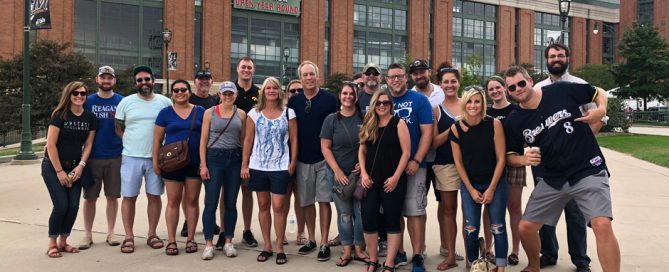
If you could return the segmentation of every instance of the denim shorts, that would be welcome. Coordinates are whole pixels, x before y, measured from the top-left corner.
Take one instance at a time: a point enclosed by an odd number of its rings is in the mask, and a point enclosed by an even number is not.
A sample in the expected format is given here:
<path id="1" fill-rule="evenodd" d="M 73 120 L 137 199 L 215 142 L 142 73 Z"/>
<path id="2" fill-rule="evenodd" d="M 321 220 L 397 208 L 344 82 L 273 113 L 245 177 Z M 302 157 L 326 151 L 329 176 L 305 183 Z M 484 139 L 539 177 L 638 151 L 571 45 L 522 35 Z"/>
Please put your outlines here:
<path id="1" fill-rule="evenodd" d="M 146 186 L 145 190 L 147 194 L 158 196 L 164 194 L 164 184 L 160 177 L 159 177 L 154 173 L 152 159 L 150 158 L 133 157 L 122 155 L 121 172 L 121 195 L 124 197 L 135 197 L 139 195 L 142 182 L 142 179 L 146 180 Z"/>
<path id="2" fill-rule="evenodd" d="M 251 191 L 262 192 L 267 192 L 269 191 L 274 194 L 284 195 L 287 194 L 287 190 L 289 177 L 289 174 L 287 170 L 275 171 L 266 171 L 250 169 L 250 178 L 248 187 Z"/>

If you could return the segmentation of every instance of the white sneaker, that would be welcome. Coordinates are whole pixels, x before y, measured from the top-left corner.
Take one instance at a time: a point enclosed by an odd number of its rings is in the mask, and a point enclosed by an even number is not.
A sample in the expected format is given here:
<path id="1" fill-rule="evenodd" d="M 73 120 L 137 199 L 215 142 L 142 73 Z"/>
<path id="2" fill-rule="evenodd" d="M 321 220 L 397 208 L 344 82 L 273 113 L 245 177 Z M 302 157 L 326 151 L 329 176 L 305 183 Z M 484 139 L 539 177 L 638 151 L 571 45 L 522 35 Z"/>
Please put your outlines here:
<path id="1" fill-rule="evenodd" d="M 213 259 L 214 255 L 214 247 L 212 246 L 206 246 L 202 255 L 202 259 L 205 260 L 209 260 Z"/>
<path id="2" fill-rule="evenodd" d="M 237 255 L 236 249 L 232 243 L 226 243 L 223 248 L 225 253 L 227 257 L 236 257 Z"/>

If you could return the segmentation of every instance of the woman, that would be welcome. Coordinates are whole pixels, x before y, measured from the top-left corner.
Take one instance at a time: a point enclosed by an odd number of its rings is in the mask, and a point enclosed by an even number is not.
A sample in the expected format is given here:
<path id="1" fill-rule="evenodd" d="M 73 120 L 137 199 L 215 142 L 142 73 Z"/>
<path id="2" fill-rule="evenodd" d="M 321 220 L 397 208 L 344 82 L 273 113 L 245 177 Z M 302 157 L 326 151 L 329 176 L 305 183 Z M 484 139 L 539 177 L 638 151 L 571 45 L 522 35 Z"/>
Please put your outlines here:
<path id="1" fill-rule="evenodd" d="M 505 169 L 507 182 L 509 187 L 508 200 L 507 204 L 510 217 L 510 225 L 512 240 L 512 251 L 507 258 L 509 265 L 517 265 L 519 262 L 519 251 L 520 237 L 518 228 L 522 213 L 521 203 L 523 187 L 526 187 L 526 178 L 525 167 L 514 167 L 506 166 Z M 505 118 L 518 106 L 509 102 L 507 98 L 507 92 L 504 79 L 498 76 L 492 76 L 487 80 L 485 85 L 487 92 L 493 103 L 487 110 L 488 115 L 504 123 Z M 488 224 L 484 216 L 484 225 L 486 241 L 490 240 L 492 235 L 487 228 Z M 490 250 L 490 246 L 488 246 L 488 251 Z"/>
<path id="2" fill-rule="evenodd" d="M 400 223 L 404 200 L 407 188 L 407 177 L 404 171 L 408 163 L 411 148 L 408 128 L 405 122 L 393 115 L 393 105 L 390 93 L 384 89 L 375 93 L 372 97 L 369 110 L 365 116 L 363 124 L 359 134 L 360 142 L 358 157 L 361 173 L 361 183 L 367 192 L 361 203 L 363 227 L 365 240 L 369 254 L 369 259 L 366 263 L 366 271 L 376 271 L 380 266 L 378 259 L 378 224 L 384 224 L 388 235 L 388 242 L 387 257 L 382 271 L 395 271 L 395 265 L 394 260 L 400 245 L 401 234 Z M 386 222 L 377 222 L 379 207 L 383 207 Z"/>
<path id="3" fill-rule="evenodd" d="M 460 112 L 460 99 L 458 96 L 458 91 L 460 87 L 460 75 L 459 70 L 451 67 L 449 63 L 441 67 L 438 71 L 437 77 L 444 92 L 445 96 L 444 102 L 433 110 L 435 118 L 433 132 L 432 148 L 436 148 L 436 155 L 433 167 L 435 174 L 435 189 L 439 192 L 441 200 L 439 209 L 443 207 L 443 211 L 439 211 L 441 218 L 440 227 L 444 230 L 446 244 L 441 246 L 441 250 L 445 253 L 444 261 L 437 266 L 437 270 L 445 270 L 457 267 L 455 249 L 455 242 L 457 234 L 457 225 L 456 223 L 458 196 L 457 194 L 461 184 L 461 180 L 456 169 L 451 149 L 451 145 L 448 136 L 451 125 L 455 123 Z"/>
<path id="4" fill-rule="evenodd" d="M 236 85 L 230 81 L 222 82 L 218 95 L 220 103 L 204 112 L 200 142 L 200 176 L 203 181 L 205 189 L 205 205 L 202 217 L 204 228 L 204 235 L 206 243 L 202 258 L 204 260 L 211 260 L 214 255 L 214 249 L 213 238 L 215 226 L 215 215 L 217 207 L 222 203 L 224 211 L 223 226 L 225 231 L 220 233 L 219 240 L 223 237 L 225 241 L 222 248 L 228 257 L 233 257 L 237 255 L 236 250 L 232 244 L 237 220 L 237 199 L 241 184 L 240 173 L 241 169 L 242 147 L 246 116 L 245 112 L 234 105 L 237 95 Z M 219 196 L 223 195 L 219 205 Z"/>
<path id="5" fill-rule="evenodd" d="M 357 156 L 359 144 L 358 132 L 363 120 L 363 116 L 359 108 L 355 83 L 348 81 L 344 83 L 339 95 L 339 101 L 341 108 L 339 112 L 331 114 L 324 120 L 320 135 L 321 141 L 321 150 L 328 165 L 326 172 L 326 178 L 329 184 L 339 183 L 334 188 L 335 195 L 333 199 L 337 210 L 337 223 L 339 234 L 339 240 L 343 246 L 342 256 L 336 261 L 336 265 L 340 267 L 347 266 L 353 259 L 366 261 L 367 257 L 364 250 L 364 241 L 362 229 L 362 220 L 360 212 L 360 201 L 352 197 L 353 190 L 343 190 L 344 187 L 354 188 L 356 180 L 348 180 L 350 173 L 359 174 L 359 166 L 357 162 Z M 353 245 L 355 249 L 355 257 L 351 256 Z"/>
<path id="6" fill-rule="evenodd" d="M 62 257 L 61 252 L 78 253 L 78 249 L 68 244 L 67 241 L 77 216 L 82 186 L 92 185 L 93 181 L 89 171 L 85 166 L 90 154 L 97 125 L 97 120 L 94 114 L 84 110 L 83 106 L 86 101 L 88 91 L 83 82 L 75 81 L 66 85 L 62 92 L 57 106 L 52 113 L 48 128 L 45 157 L 42 163 L 41 173 L 53 204 L 53 208 L 49 219 L 48 228 L 49 239 L 47 256 L 53 258 Z"/>
<path id="7" fill-rule="evenodd" d="M 241 175 L 241 179 L 249 179 L 249 189 L 256 192 L 259 209 L 258 216 L 264 242 L 264 248 L 257 258 L 257 262 L 265 262 L 273 255 L 270 230 L 272 223 L 270 212 L 270 206 L 274 214 L 274 227 L 277 239 L 276 244 L 277 259 L 276 264 L 283 265 L 288 261 L 283 248 L 283 239 L 285 235 L 286 222 L 285 203 L 289 177 L 294 173 L 297 156 L 297 130 L 294 110 L 285 107 L 284 93 L 280 90 L 280 83 L 275 77 L 269 77 L 264 82 L 259 95 L 259 101 L 255 108 L 249 111 L 246 123 Z M 290 149 L 287 143 L 290 137 Z"/>
<path id="8" fill-rule="evenodd" d="M 197 253 L 198 247 L 194 240 L 195 231 L 199 217 L 199 195 L 202 183 L 198 168 L 200 164 L 199 149 L 203 114 L 205 108 L 188 103 L 191 92 L 191 86 L 187 81 L 180 79 L 173 82 L 171 86 L 173 105 L 160 111 L 156 119 L 154 129 L 153 154 L 153 168 L 157 175 L 161 176 L 165 182 L 168 202 L 165 213 L 168 236 L 168 243 L 165 249 L 166 255 L 177 255 L 179 251 L 176 242 L 176 231 L 179 219 L 179 209 L 183 199 L 188 230 L 185 253 Z M 158 162 L 158 155 L 164 139 L 165 145 L 184 140 L 188 140 L 189 161 L 187 166 L 171 172 L 167 172 L 160 170 Z"/>
<path id="9" fill-rule="evenodd" d="M 505 143 L 502 125 L 500 121 L 486 116 L 486 102 L 484 90 L 477 86 L 465 88 L 461 104 L 461 119 L 451 126 L 449 134 L 453 156 L 458 174 L 462 180 L 461 189 L 462 206 L 466 221 L 464 228 L 466 235 L 467 266 L 478 258 L 479 252 L 478 238 L 482 206 L 487 204 L 491 223 L 491 229 L 495 239 L 495 252 L 500 256 L 506 256 L 508 249 L 505 225 L 505 214 L 508 190 L 504 175 L 505 155 Z M 503 271 L 507 263 L 506 257 L 494 259 L 499 271 Z"/>

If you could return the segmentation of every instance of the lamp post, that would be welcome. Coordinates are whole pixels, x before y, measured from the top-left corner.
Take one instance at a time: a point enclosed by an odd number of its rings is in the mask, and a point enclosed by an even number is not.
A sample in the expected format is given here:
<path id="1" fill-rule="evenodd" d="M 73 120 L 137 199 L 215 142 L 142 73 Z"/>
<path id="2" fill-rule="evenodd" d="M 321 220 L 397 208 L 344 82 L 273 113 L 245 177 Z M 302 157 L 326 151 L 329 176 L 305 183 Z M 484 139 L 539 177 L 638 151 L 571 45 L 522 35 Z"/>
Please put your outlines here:
<path id="1" fill-rule="evenodd" d="M 29 46 L 30 42 L 29 38 L 30 28 L 30 22 L 29 18 L 30 14 L 31 0 L 24 0 L 24 38 L 23 61 L 23 82 L 22 91 L 23 95 L 22 112 L 22 126 L 20 150 L 18 154 L 13 158 L 16 160 L 33 160 L 38 159 L 32 150 L 32 136 L 30 124 L 30 111 L 31 105 L 29 75 L 30 77 L 29 54 Z"/>
<path id="2" fill-rule="evenodd" d="M 288 47 L 284 47 L 283 50 L 283 56 L 284 60 L 283 67 L 283 75 L 282 77 L 284 85 L 287 84 L 288 80 L 286 79 L 288 78 L 287 73 L 287 63 L 290 56 L 290 48 Z"/>
<path id="3" fill-rule="evenodd" d="M 566 23 L 568 16 L 570 8 L 571 2 L 573 0 L 558 0 L 559 2 L 559 8 L 561 23 L 561 36 L 560 38 L 562 43 L 566 45 L 567 44 L 565 41 Z"/>
<path id="4" fill-rule="evenodd" d="M 165 76 L 166 82 L 165 87 L 167 96 L 170 97 L 169 82 L 169 55 L 168 46 L 171 40 L 172 36 L 172 31 L 167 28 L 166 27 L 162 33 L 163 35 L 163 39 L 165 46 Z"/>

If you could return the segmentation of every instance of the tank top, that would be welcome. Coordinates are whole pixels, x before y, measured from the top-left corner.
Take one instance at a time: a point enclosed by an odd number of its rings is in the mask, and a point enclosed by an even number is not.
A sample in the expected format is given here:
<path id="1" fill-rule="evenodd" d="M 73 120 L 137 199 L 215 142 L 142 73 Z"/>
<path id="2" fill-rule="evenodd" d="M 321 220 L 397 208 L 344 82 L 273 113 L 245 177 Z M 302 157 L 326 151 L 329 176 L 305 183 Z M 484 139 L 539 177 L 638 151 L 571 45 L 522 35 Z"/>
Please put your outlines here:
<path id="1" fill-rule="evenodd" d="M 436 149 L 436 157 L 434 163 L 440 165 L 450 164 L 454 164 L 454 160 L 453 158 L 451 144 L 448 138 L 443 144 Z M 442 105 L 439 105 L 440 115 L 437 125 L 438 131 L 440 133 L 442 133 L 451 127 L 452 124 L 455 123 L 456 119 L 453 115 L 448 112 Z"/>
<path id="2" fill-rule="evenodd" d="M 366 141 L 365 144 L 367 148 L 365 159 L 365 164 L 366 170 L 374 183 L 374 186 L 382 186 L 386 179 L 392 176 L 395 172 L 402 156 L 402 152 L 397 129 L 398 124 L 400 120 L 399 117 L 393 116 L 385 127 L 379 127 L 377 131 L 377 138 L 376 142 Z M 376 164 L 374 162 L 376 156 Z"/>
<path id="3" fill-rule="evenodd" d="M 219 104 L 211 109 L 213 109 L 209 133 L 209 137 L 207 146 L 208 148 L 231 149 L 241 148 L 240 135 L 242 126 L 242 122 L 236 107 L 234 107 L 235 112 L 233 114 L 230 118 L 222 118 L 217 113 L 220 108 Z M 222 130 L 227 126 L 228 125 L 227 129 L 220 135 Z M 229 126 L 227 122 L 231 122 Z"/>
<path id="4" fill-rule="evenodd" d="M 469 128 L 467 132 L 464 132 L 461 126 L 461 122 L 457 122 L 455 126 L 458 132 L 459 140 L 451 131 L 449 138 L 459 144 L 460 149 L 462 156 L 463 162 L 467 175 L 472 183 L 490 183 L 493 176 L 496 164 L 496 158 L 494 140 L 494 119 L 490 117 L 486 117 L 478 124 L 470 127 L 466 122 L 462 122 Z"/>

